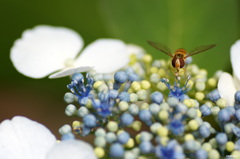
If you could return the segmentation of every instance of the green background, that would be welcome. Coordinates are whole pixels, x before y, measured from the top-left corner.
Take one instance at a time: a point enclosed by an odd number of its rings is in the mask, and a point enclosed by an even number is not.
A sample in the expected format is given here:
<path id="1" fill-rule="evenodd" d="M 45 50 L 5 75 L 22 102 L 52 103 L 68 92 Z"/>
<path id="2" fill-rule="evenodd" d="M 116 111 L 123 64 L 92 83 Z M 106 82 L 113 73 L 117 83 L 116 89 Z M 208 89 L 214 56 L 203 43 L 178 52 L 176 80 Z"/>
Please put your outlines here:
<path id="1" fill-rule="evenodd" d="M 66 105 L 63 100 L 64 93 L 68 91 L 66 85 L 70 82 L 68 77 L 60 79 L 50 80 L 46 78 L 37 80 L 26 77 L 17 72 L 10 61 L 9 54 L 14 41 L 19 38 L 24 30 L 40 24 L 46 24 L 56 26 L 64 26 L 73 29 L 79 33 L 87 44 L 99 38 L 117 38 L 121 39 L 127 43 L 132 43 L 140 45 L 155 58 L 162 58 L 167 59 L 168 57 L 153 48 L 146 43 L 147 40 L 153 40 L 167 45 L 173 51 L 178 48 L 183 48 L 190 50 L 197 46 L 211 44 L 217 44 L 217 47 L 204 53 L 197 55 L 193 57 L 193 62 L 197 64 L 202 68 L 206 68 L 211 76 L 216 71 L 220 69 L 231 72 L 230 54 L 229 50 L 231 46 L 236 40 L 240 39 L 240 0 L 204 0 L 200 1 L 194 0 L 152 0 L 148 1 L 140 0 L 93 0 L 89 1 L 83 0 L 70 0 L 66 1 L 56 0 L 43 0 L 39 1 L 33 0 L 0 0 L 0 70 L 1 74 L 0 83 L 0 121 L 11 118 L 16 115 L 23 115 L 40 122 L 47 126 L 58 136 L 57 130 L 62 125 L 66 123 L 70 124 L 76 118 L 66 117 L 64 111 Z"/>

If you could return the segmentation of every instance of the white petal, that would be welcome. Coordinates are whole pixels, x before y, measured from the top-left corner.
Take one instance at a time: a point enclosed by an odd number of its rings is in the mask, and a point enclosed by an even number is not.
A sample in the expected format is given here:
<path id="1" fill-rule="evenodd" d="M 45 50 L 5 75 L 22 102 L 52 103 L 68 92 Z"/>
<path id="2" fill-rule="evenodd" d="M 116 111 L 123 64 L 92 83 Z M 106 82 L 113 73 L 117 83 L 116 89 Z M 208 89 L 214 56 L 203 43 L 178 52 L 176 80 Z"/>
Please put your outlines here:
<path id="1" fill-rule="evenodd" d="M 93 67 L 87 66 L 83 67 L 85 66 L 81 67 L 75 68 L 68 68 L 61 71 L 55 73 L 49 76 L 50 79 L 63 77 L 72 75 L 72 74 L 81 72 L 85 72 L 89 71 L 93 69 Z"/>
<path id="2" fill-rule="evenodd" d="M 78 58 L 75 63 L 76 66 L 93 66 L 97 73 L 111 73 L 123 67 L 128 63 L 129 59 L 129 57 L 126 46 L 123 42 L 119 40 L 109 39 L 99 39 L 92 43 L 86 47 Z"/>
<path id="3" fill-rule="evenodd" d="M 25 117 L 18 116 L 16 117 L 15 117 L 11 120 L 4 120 L 0 125 L 0 158 L 3 159 L 45 159 L 47 153 L 52 146 L 56 144 L 56 139 L 54 135 L 44 126 L 41 124 L 31 120 Z"/>
<path id="4" fill-rule="evenodd" d="M 145 50 L 141 47 L 134 44 L 128 44 L 127 46 L 127 50 L 129 54 L 129 55 L 134 54 L 138 57 L 140 58 L 145 54 Z"/>
<path id="5" fill-rule="evenodd" d="M 237 78 L 240 79 L 240 40 L 236 41 L 236 43 L 232 45 L 231 49 L 230 53 L 231 51 L 231 60 L 233 71 Z"/>
<path id="6" fill-rule="evenodd" d="M 94 154 L 94 153 L 93 149 L 91 145 L 85 142 L 78 140 L 65 140 L 55 145 L 50 151 L 47 156 L 47 159 L 96 159 L 96 157 Z"/>
<path id="7" fill-rule="evenodd" d="M 240 90 L 240 79 L 237 78 L 235 74 L 233 74 L 233 78 L 235 86 L 237 89 L 238 90 Z"/>
<path id="8" fill-rule="evenodd" d="M 235 86 L 233 80 L 232 76 L 228 73 L 224 72 L 225 73 L 222 73 L 219 79 L 218 84 L 218 88 L 221 98 L 224 98 L 227 102 L 227 106 L 233 106 L 234 102 L 234 96 L 236 91 L 237 91 Z"/>
<path id="9" fill-rule="evenodd" d="M 11 49 L 10 57 L 16 69 L 21 73 L 27 76 L 34 78 L 40 78 L 44 77 L 53 72 L 63 68 L 64 66 L 64 62 L 68 59 L 75 58 L 83 46 L 83 41 L 81 37 L 74 31 L 67 28 L 61 27 L 56 27 L 40 25 L 35 27 L 35 28 L 24 31 L 21 38 L 15 41 L 14 45 Z"/>

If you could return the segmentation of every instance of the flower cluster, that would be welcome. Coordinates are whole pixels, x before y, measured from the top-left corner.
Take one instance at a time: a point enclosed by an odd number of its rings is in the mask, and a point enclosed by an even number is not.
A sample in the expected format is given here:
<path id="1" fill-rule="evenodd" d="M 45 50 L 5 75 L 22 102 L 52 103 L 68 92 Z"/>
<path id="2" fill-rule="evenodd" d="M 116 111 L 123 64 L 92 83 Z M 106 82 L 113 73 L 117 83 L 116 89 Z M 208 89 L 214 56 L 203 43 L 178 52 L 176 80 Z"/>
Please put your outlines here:
<path id="1" fill-rule="evenodd" d="M 192 158 L 201 159 L 240 158 L 240 69 L 239 60 L 240 40 L 231 47 L 231 60 L 233 68 L 233 77 L 228 73 L 219 71 L 212 77 L 208 78 L 207 71 L 193 64 L 191 56 L 185 60 L 187 67 L 177 71 L 178 78 L 174 76 L 176 70 L 169 65 L 170 61 L 160 60 L 155 60 L 141 48 L 137 46 L 126 44 L 120 40 L 114 39 L 98 39 L 90 44 L 77 56 L 83 47 L 83 40 L 79 34 L 67 28 L 41 25 L 25 31 L 20 39 L 16 40 L 11 50 L 11 60 L 18 71 L 27 76 L 34 78 L 42 78 L 56 71 L 62 70 L 49 76 L 51 78 L 55 78 L 72 75 L 71 82 L 66 87 L 70 90 L 64 96 L 64 100 L 68 104 L 64 113 L 69 116 L 76 116 L 78 120 L 73 121 L 71 126 L 67 124 L 58 129 L 62 136 L 61 143 L 56 143 L 56 138 L 43 126 L 24 117 L 15 117 L 11 121 L 5 120 L 0 125 L 0 158 L 18 157 L 23 158 L 29 157 L 52 158 L 113 158 L 138 159 L 158 158 L 165 159 L 175 159 Z M 89 135 L 94 136 L 94 152 L 90 145 L 75 139 L 78 135 L 83 136 Z M 78 72 L 88 72 L 82 74 Z"/>
<path id="2" fill-rule="evenodd" d="M 170 159 L 193 158 L 199 159 L 216 158 L 231 156 L 240 157 L 240 129 L 237 125 L 240 120 L 240 112 L 239 105 L 233 106 L 227 105 L 226 100 L 222 98 L 216 88 L 220 74 L 219 70 L 212 78 L 207 78 L 207 70 L 199 68 L 195 65 L 189 62 L 185 73 L 179 78 L 175 78 L 171 72 L 168 65 L 168 61 L 162 60 L 153 60 L 149 53 L 139 57 L 132 55 L 129 66 L 123 70 L 117 72 L 113 75 L 99 74 L 93 71 L 88 72 L 86 76 L 87 83 L 84 83 L 84 76 L 80 73 L 75 73 L 72 77 L 72 82 L 68 86 L 71 92 L 67 92 L 64 97 L 65 101 L 69 104 L 65 111 L 68 116 L 78 116 L 79 120 L 74 121 L 71 127 L 67 124 L 60 128 L 60 133 L 64 136 L 82 135 L 80 136 L 95 135 L 94 139 L 95 153 L 98 158 L 117 158 L 138 159 L 157 158 Z M 240 103 L 240 92 L 237 92 L 235 96 L 236 103 Z"/>

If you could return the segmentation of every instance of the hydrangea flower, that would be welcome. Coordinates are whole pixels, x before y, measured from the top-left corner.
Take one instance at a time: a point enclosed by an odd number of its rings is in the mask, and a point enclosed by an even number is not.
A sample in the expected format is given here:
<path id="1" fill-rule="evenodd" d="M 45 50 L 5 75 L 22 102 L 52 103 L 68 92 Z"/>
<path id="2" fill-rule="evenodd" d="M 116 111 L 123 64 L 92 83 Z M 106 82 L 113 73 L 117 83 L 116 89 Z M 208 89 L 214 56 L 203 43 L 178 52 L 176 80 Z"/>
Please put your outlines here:
<path id="1" fill-rule="evenodd" d="M 226 99 L 228 107 L 229 106 L 233 106 L 234 104 L 234 96 L 237 90 L 240 90 L 240 62 L 239 64 L 240 56 L 240 40 L 239 40 L 234 44 L 233 44 L 230 51 L 232 67 L 233 69 L 233 76 L 226 72 L 222 73 L 219 79 L 218 85 L 218 89 L 221 97 L 225 99 Z"/>
<path id="2" fill-rule="evenodd" d="M 75 94 L 77 96 L 79 104 L 82 105 L 86 105 L 90 96 L 91 96 L 90 92 L 92 89 L 94 81 L 93 80 L 89 75 L 88 73 L 86 79 L 87 79 L 87 83 L 85 87 L 84 80 L 84 78 L 82 74 L 80 73 L 74 73 L 72 77 L 72 81 L 71 83 L 67 85 L 67 88 L 71 90 L 71 92 Z"/>
<path id="3" fill-rule="evenodd" d="M 181 147 L 179 147 L 179 144 L 174 140 L 172 140 L 168 142 L 166 146 L 159 145 L 156 149 L 156 153 L 159 158 L 164 159 L 182 159 L 184 158 L 184 154 L 183 153 Z"/>
<path id="4" fill-rule="evenodd" d="M 88 144 L 82 141 L 78 140 L 68 140 L 57 143 L 56 138 L 45 126 L 37 122 L 31 120 L 25 117 L 20 116 L 16 116 L 11 120 L 4 120 L 0 125 L 0 159 L 8 159 L 12 158 L 19 159 L 56 159 L 56 158 L 60 159 L 64 159 L 68 158 L 73 159 L 82 159 L 87 158 L 92 159 L 96 159 L 92 147 Z"/>
<path id="5" fill-rule="evenodd" d="M 174 97 L 178 99 L 179 101 L 183 101 L 186 97 L 186 93 L 190 90 L 190 84 L 189 86 L 188 82 L 190 78 L 190 76 L 189 76 L 184 86 L 182 87 L 180 87 L 180 83 L 179 79 L 176 83 L 175 81 L 174 85 L 172 89 L 171 86 L 168 80 L 164 78 L 160 80 L 168 87 L 169 91 L 170 89 L 169 97 Z"/>
<path id="6" fill-rule="evenodd" d="M 185 70 L 187 75 L 183 74 L 178 78 L 174 79 L 174 75 L 169 74 L 171 71 L 166 60 L 154 60 L 151 55 L 145 53 L 143 49 L 137 46 L 131 45 L 126 45 L 128 57 L 130 54 L 130 62 L 123 65 L 123 68 L 114 74 L 103 74 L 97 71 L 100 67 L 94 71 L 90 71 L 86 74 L 74 73 L 75 68 L 72 69 L 73 73 L 72 80 L 68 87 L 72 93 L 68 92 L 64 95 L 64 99 L 68 105 L 65 110 L 66 115 L 71 116 L 77 116 L 70 127 L 67 123 L 58 130 L 62 136 L 62 145 L 76 140 L 74 134 L 83 136 L 90 135 L 94 135 L 94 152 L 97 158 L 134 158 L 160 158 L 173 159 L 194 158 L 200 159 L 213 158 L 222 158 L 230 156 L 239 158 L 239 135 L 240 130 L 239 126 L 240 116 L 240 91 L 235 93 L 235 105 L 229 102 L 229 98 L 221 94 L 221 88 L 217 90 L 217 83 L 220 75 L 218 72 L 214 77 L 207 78 L 207 70 L 199 68 L 197 65 L 191 64 L 192 59 L 186 59 L 187 66 Z M 69 159 L 69 155 L 65 155 L 60 153 L 69 153 L 68 148 L 58 149 L 64 146 L 54 144 L 51 149 L 46 155 L 55 154 L 55 158 L 59 155 Z M 76 149 L 78 144 L 74 145 L 68 144 L 72 154 L 82 153 Z M 223 73 L 218 84 L 221 86 L 226 84 L 225 78 L 227 74 Z M 237 56 L 234 50 L 239 45 L 238 42 L 232 48 L 233 56 Z M 55 76 L 60 76 L 67 73 L 63 71 Z M 112 67 L 104 62 L 105 67 Z M 91 59 L 96 58 L 94 57 L 85 55 Z M 176 80 L 172 84 L 168 81 Z M 237 75 L 236 71 L 234 68 L 234 75 Z M 231 57 L 234 61 L 237 57 Z M 117 65 L 113 59 L 112 63 Z M 93 61 L 98 62 L 99 58 Z M 230 97 L 234 99 L 234 94 Z M 235 63 L 233 65 L 240 65 Z"/>
<path id="7" fill-rule="evenodd" d="M 129 60 L 129 52 L 127 51 L 127 47 L 121 40 L 111 39 L 101 39 L 97 40 L 90 44 L 83 50 L 79 56 L 77 56 L 82 49 L 84 44 L 82 37 L 77 33 L 70 29 L 62 27 L 56 27 L 43 25 L 39 25 L 31 29 L 24 31 L 21 38 L 15 41 L 14 45 L 11 49 L 10 57 L 16 69 L 21 73 L 29 77 L 36 78 L 42 78 L 54 72 L 61 70 L 61 71 L 51 75 L 50 78 L 54 78 L 71 75 L 76 72 L 83 72 L 88 71 L 94 68 L 98 73 L 110 73 L 115 71 L 121 68 L 127 64 Z"/>

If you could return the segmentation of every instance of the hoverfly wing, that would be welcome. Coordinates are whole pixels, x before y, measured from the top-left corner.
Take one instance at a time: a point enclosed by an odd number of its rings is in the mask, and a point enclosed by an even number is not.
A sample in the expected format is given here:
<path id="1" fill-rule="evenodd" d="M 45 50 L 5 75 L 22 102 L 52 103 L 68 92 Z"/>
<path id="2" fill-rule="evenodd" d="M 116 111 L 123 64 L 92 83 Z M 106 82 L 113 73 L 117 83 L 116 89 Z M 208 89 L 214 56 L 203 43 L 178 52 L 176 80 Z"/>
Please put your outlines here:
<path id="1" fill-rule="evenodd" d="M 151 41 L 147 41 L 151 46 L 157 49 L 171 57 L 173 57 L 173 55 L 171 53 L 170 49 L 165 46 L 165 45 L 155 42 Z"/>
<path id="2" fill-rule="evenodd" d="M 216 44 L 211 44 L 213 45 L 209 45 L 197 47 L 189 52 L 187 56 L 184 57 L 186 58 L 190 56 L 192 56 L 199 53 L 203 52 L 212 48 L 216 46 Z"/>

